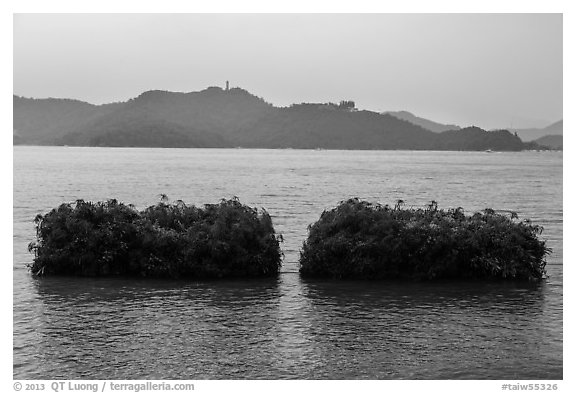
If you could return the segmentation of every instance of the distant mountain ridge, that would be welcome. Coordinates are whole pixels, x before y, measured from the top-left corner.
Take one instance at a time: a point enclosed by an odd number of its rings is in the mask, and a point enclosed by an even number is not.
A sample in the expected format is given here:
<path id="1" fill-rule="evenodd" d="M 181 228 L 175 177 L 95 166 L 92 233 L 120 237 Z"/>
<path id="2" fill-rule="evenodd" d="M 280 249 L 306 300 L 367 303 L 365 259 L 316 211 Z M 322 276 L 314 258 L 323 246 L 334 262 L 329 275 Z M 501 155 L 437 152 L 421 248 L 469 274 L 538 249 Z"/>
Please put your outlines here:
<path id="1" fill-rule="evenodd" d="M 475 127 L 438 131 L 442 125 L 411 115 L 408 121 L 392 114 L 358 110 L 350 100 L 337 104 L 302 103 L 284 107 L 276 107 L 243 89 L 238 88 L 226 89 L 210 87 L 199 92 L 179 93 L 158 90 L 148 91 L 128 101 L 101 105 L 94 105 L 75 100 L 57 99 L 33 99 L 14 96 L 14 144 L 147 147 L 217 147 L 286 148 L 444 150 L 521 150 L 531 147 L 507 131 L 489 132 Z M 434 132 L 422 126 L 436 127 Z"/>
<path id="2" fill-rule="evenodd" d="M 383 113 L 391 115 L 398 118 L 420 126 L 425 129 L 438 133 L 451 130 L 458 130 L 462 128 L 456 125 L 455 125 L 438 123 L 424 118 L 418 117 L 411 113 L 407 111 L 389 111 Z"/>
<path id="3" fill-rule="evenodd" d="M 534 141 L 534 142 L 542 146 L 557 150 L 563 150 L 563 136 L 561 135 L 548 135 L 539 138 Z"/>
<path id="4" fill-rule="evenodd" d="M 560 120 L 548 126 L 543 128 L 512 129 L 511 132 L 516 132 L 520 138 L 524 141 L 535 141 L 543 137 L 551 135 L 563 135 L 563 120 Z"/>

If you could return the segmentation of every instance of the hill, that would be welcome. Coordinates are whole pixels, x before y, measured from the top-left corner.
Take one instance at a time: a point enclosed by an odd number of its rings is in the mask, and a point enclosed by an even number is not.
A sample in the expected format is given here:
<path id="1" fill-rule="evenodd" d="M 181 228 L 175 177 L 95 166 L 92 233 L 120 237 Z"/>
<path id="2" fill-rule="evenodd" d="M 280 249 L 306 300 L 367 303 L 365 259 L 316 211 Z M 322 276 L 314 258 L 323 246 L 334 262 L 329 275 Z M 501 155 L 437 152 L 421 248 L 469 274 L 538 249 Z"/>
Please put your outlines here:
<path id="1" fill-rule="evenodd" d="M 186 143 L 186 147 L 193 145 L 221 147 L 225 145 L 223 135 L 229 135 L 242 126 L 248 126 L 258 120 L 271 106 L 258 97 L 238 88 L 225 91 L 217 87 L 212 87 L 199 92 L 179 93 L 163 91 L 148 91 L 135 98 L 122 103 L 107 104 L 98 106 L 79 101 L 56 99 L 33 99 L 14 96 L 14 127 L 15 142 L 22 144 L 81 144 L 94 145 L 93 141 L 97 140 L 105 145 L 108 140 L 120 141 L 124 138 L 111 136 L 127 128 L 129 134 L 140 128 L 152 132 L 170 134 L 170 139 L 180 133 L 189 134 L 193 141 Z"/>
<path id="2" fill-rule="evenodd" d="M 427 130 L 438 133 L 450 130 L 457 130 L 461 128 L 460 126 L 450 124 L 448 125 L 435 122 L 424 118 L 418 117 L 411 113 L 407 111 L 388 111 L 383 114 L 388 114 L 400 119 L 407 121 L 413 124 L 418 125 Z"/>
<path id="3" fill-rule="evenodd" d="M 99 116 L 108 110 L 103 106 L 100 108 L 91 104 L 76 100 L 48 98 L 49 99 L 36 99 L 13 96 L 13 121 L 14 139 L 20 143 L 39 144 L 52 144 L 52 139 L 73 131 L 91 119 Z"/>
<path id="4" fill-rule="evenodd" d="M 300 148 L 351 149 L 425 149 L 434 140 L 434 134 L 417 126 L 390 116 L 368 111 L 352 111 L 341 108 L 334 104 L 305 104 L 296 104 L 287 108 L 277 108 L 250 127 L 240 129 L 235 136 L 234 140 L 235 144 L 245 147 Z"/>
<path id="5" fill-rule="evenodd" d="M 225 147 L 226 145 L 222 137 L 216 133 L 200 132 L 192 128 L 161 120 L 133 121 L 126 120 L 114 121 L 104 117 L 86 131 L 70 133 L 54 140 L 56 145 L 83 146 L 118 147 L 161 147 L 165 148 L 172 147 L 184 148 L 203 147 Z"/>
<path id="6" fill-rule="evenodd" d="M 543 137 L 542 137 L 535 140 L 534 142 L 542 146 L 557 150 L 563 150 L 563 136 L 561 135 L 548 135 Z"/>
<path id="7" fill-rule="evenodd" d="M 94 105 L 75 100 L 51 99 L 33 99 L 14 96 L 14 144 L 150 147 L 236 147 L 259 148 L 387 149 L 422 150 L 521 150 L 524 146 L 520 139 L 506 131 L 488 132 L 475 127 L 437 132 L 433 132 L 421 126 L 392 115 L 356 109 L 351 101 L 339 104 L 305 103 L 284 107 L 275 107 L 245 90 L 238 88 L 224 90 L 218 87 L 211 87 L 198 92 L 182 93 L 155 90 L 146 92 L 125 102 L 102 105 Z"/>
<path id="8" fill-rule="evenodd" d="M 513 135 L 507 130 L 486 131 L 477 127 L 468 127 L 463 129 L 446 131 L 440 134 L 435 146 L 435 150 L 452 150 L 475 151 L 491 150 L 512 151 L 520 151 L 525 148 L 525 144 L 517 136 Z"/>

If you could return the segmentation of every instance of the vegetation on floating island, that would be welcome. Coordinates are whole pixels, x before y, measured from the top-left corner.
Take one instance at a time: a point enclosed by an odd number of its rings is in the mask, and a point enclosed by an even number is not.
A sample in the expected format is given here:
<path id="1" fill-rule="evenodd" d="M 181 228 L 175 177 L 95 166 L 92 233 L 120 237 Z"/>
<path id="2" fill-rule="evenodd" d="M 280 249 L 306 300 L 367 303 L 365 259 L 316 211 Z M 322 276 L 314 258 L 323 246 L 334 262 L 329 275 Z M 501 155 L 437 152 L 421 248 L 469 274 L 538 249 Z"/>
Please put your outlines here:
<path id="1" fill-rule="evenodd" d="M 63 204 L 44 215 L 39 215 L 35 218 L 37 241 L 30 244 L 29 249 L 34 255 L 34 261 L 29 267 L 34 275 L 115 276 L 133 276 L 167 278 L 265 277 L 278 275 L 283 254 L 280 249 L 281 235 L 276 235 L 269 214 L 264 210 L 260 211 L 240 203 L 237 198 L 202 207 L 188 206 L 184 202 L 168 203 L 164 195 L 161 202 L 142 211 L 113 199 L 105 202 L 87 202 L 83 200 Z"/>
<path id="2" fill-rule="evenodd" d="M 491 209 L 471 215 L 465 215 L 461 208 L 445 210 L 438 209 L 437 202 L 432 202 L 425 208 L 404 208 L 401 200 L 393 207 L 374 204 L 354 199 L 342 202 L 332 210 L 324 211 L 317 222 L 309 226 L 309 235 L 300 254 L 300 272 L 303 277 L 367 279 L 404 279 L 423 280 L 446 279 L 481 279 L 540 280 L 545 274 L 545 257 L 550 251 L 538 237 L 543 228 L 528 221 L 519 221 L 516 214 L 500 214 Z"/>
<path id="3" fill-rule="evenodd" d="M 103 202 L 87 202 L 82 200 L 63 204 L 44 215 L 38 215 L 35 219 L 37 238 L 28 248 L 34 255 L 34 261 L 29 267 L 34 275 L 125 276 L 169 278 L 275 277 L 280 271 L 282 257 L 280 246 L 282 236 L 276 234 L 269 213 L 241 204 L 236 198 L 198 207 L 187 205 L 183 202 L 167 203 L 164 197 L 161 202 L 142 211 L 113 199 Z M 490 209 L 467 216 L 461 208 L 441 210 L 434 201 L 425 208 L 404 208 L 401 200 L 393 207 L 351 199 L 324 213 L 317 222 L 309 226 L 309 235 L 300 252 L 300 273 L 304 277 L 367 279 L 411 279 L 415 280 L 462 279 L 540 280 L 545 276 L 546 256 L 551 251 L 539 237 L 542 227 L 518 219 L 516 214 L 502 214 Z"/>

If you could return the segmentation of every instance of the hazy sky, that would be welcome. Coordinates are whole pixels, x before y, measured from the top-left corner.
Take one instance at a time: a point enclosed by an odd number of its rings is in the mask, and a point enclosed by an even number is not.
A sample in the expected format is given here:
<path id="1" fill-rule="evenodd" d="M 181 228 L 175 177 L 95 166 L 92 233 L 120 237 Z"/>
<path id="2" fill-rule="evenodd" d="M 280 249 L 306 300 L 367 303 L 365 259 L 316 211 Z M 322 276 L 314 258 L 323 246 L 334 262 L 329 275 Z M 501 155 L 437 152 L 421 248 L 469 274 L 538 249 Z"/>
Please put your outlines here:
<path id="1" fill-rule="evenodd" d="M 484 128 L 543 126 L 562 118 L 562 14 L 17 14 L 14 18 L 14 94 L 35 98 L 54 97 L 74 98 L 98 104 L 129 99 L 147 90 L 196 91 L 215 85 L 224 86 L 226 80 L 255 94 L 278 106 L 302 102 L 323 102 L 353 99 L 359 108 L 377 111 L 404 110 L 440 122 L 480 126 Z"/>

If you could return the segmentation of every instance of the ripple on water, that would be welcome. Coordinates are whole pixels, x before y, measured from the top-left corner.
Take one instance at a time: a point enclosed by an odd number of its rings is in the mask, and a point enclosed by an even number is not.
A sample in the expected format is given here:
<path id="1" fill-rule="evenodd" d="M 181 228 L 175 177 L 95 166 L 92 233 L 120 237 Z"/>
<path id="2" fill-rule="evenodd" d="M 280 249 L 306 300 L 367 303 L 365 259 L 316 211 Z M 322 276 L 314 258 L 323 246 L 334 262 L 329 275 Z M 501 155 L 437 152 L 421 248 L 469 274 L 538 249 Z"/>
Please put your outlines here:
<path id="1" fill-rule="evenodd" d="M 15 379 L 307 379 L 562 379 L 562 155 L 449 153 L 443 152 L 323 152 L 198 149 L 76 149 L 16 147 L 14 151 L 14 250 L 13 373 Z M 201 205 L 236 195 L 243 202 L 269 210 L 278 233 L 283 233 L 284 266 L 278 279 L 267 280 L 186 282 L 108 279 L 32 278 L 24 266 L 32 261 L 26 244 L 34 238 L 33 217 L 62 203 L 80 198 L 96 200 L 114 197 L 142 208 L 156 202 L 161 193 Z M 307 226 L 340 201 L 353 196 L 391 204 L 400 198 L 417 207 L 436 199 L 442 208 L 462 206 L 468 212 L 490 207 L 515 211 L 545 227 L 544 235 L 555 251 L 548 259 L 548 281 L 539 285 L 502 284 L 429 284 L 304 280 L 298 276 L 298 252 L 307 234 Z M 530 192 L 537 180 L 538 193 Z"/>

